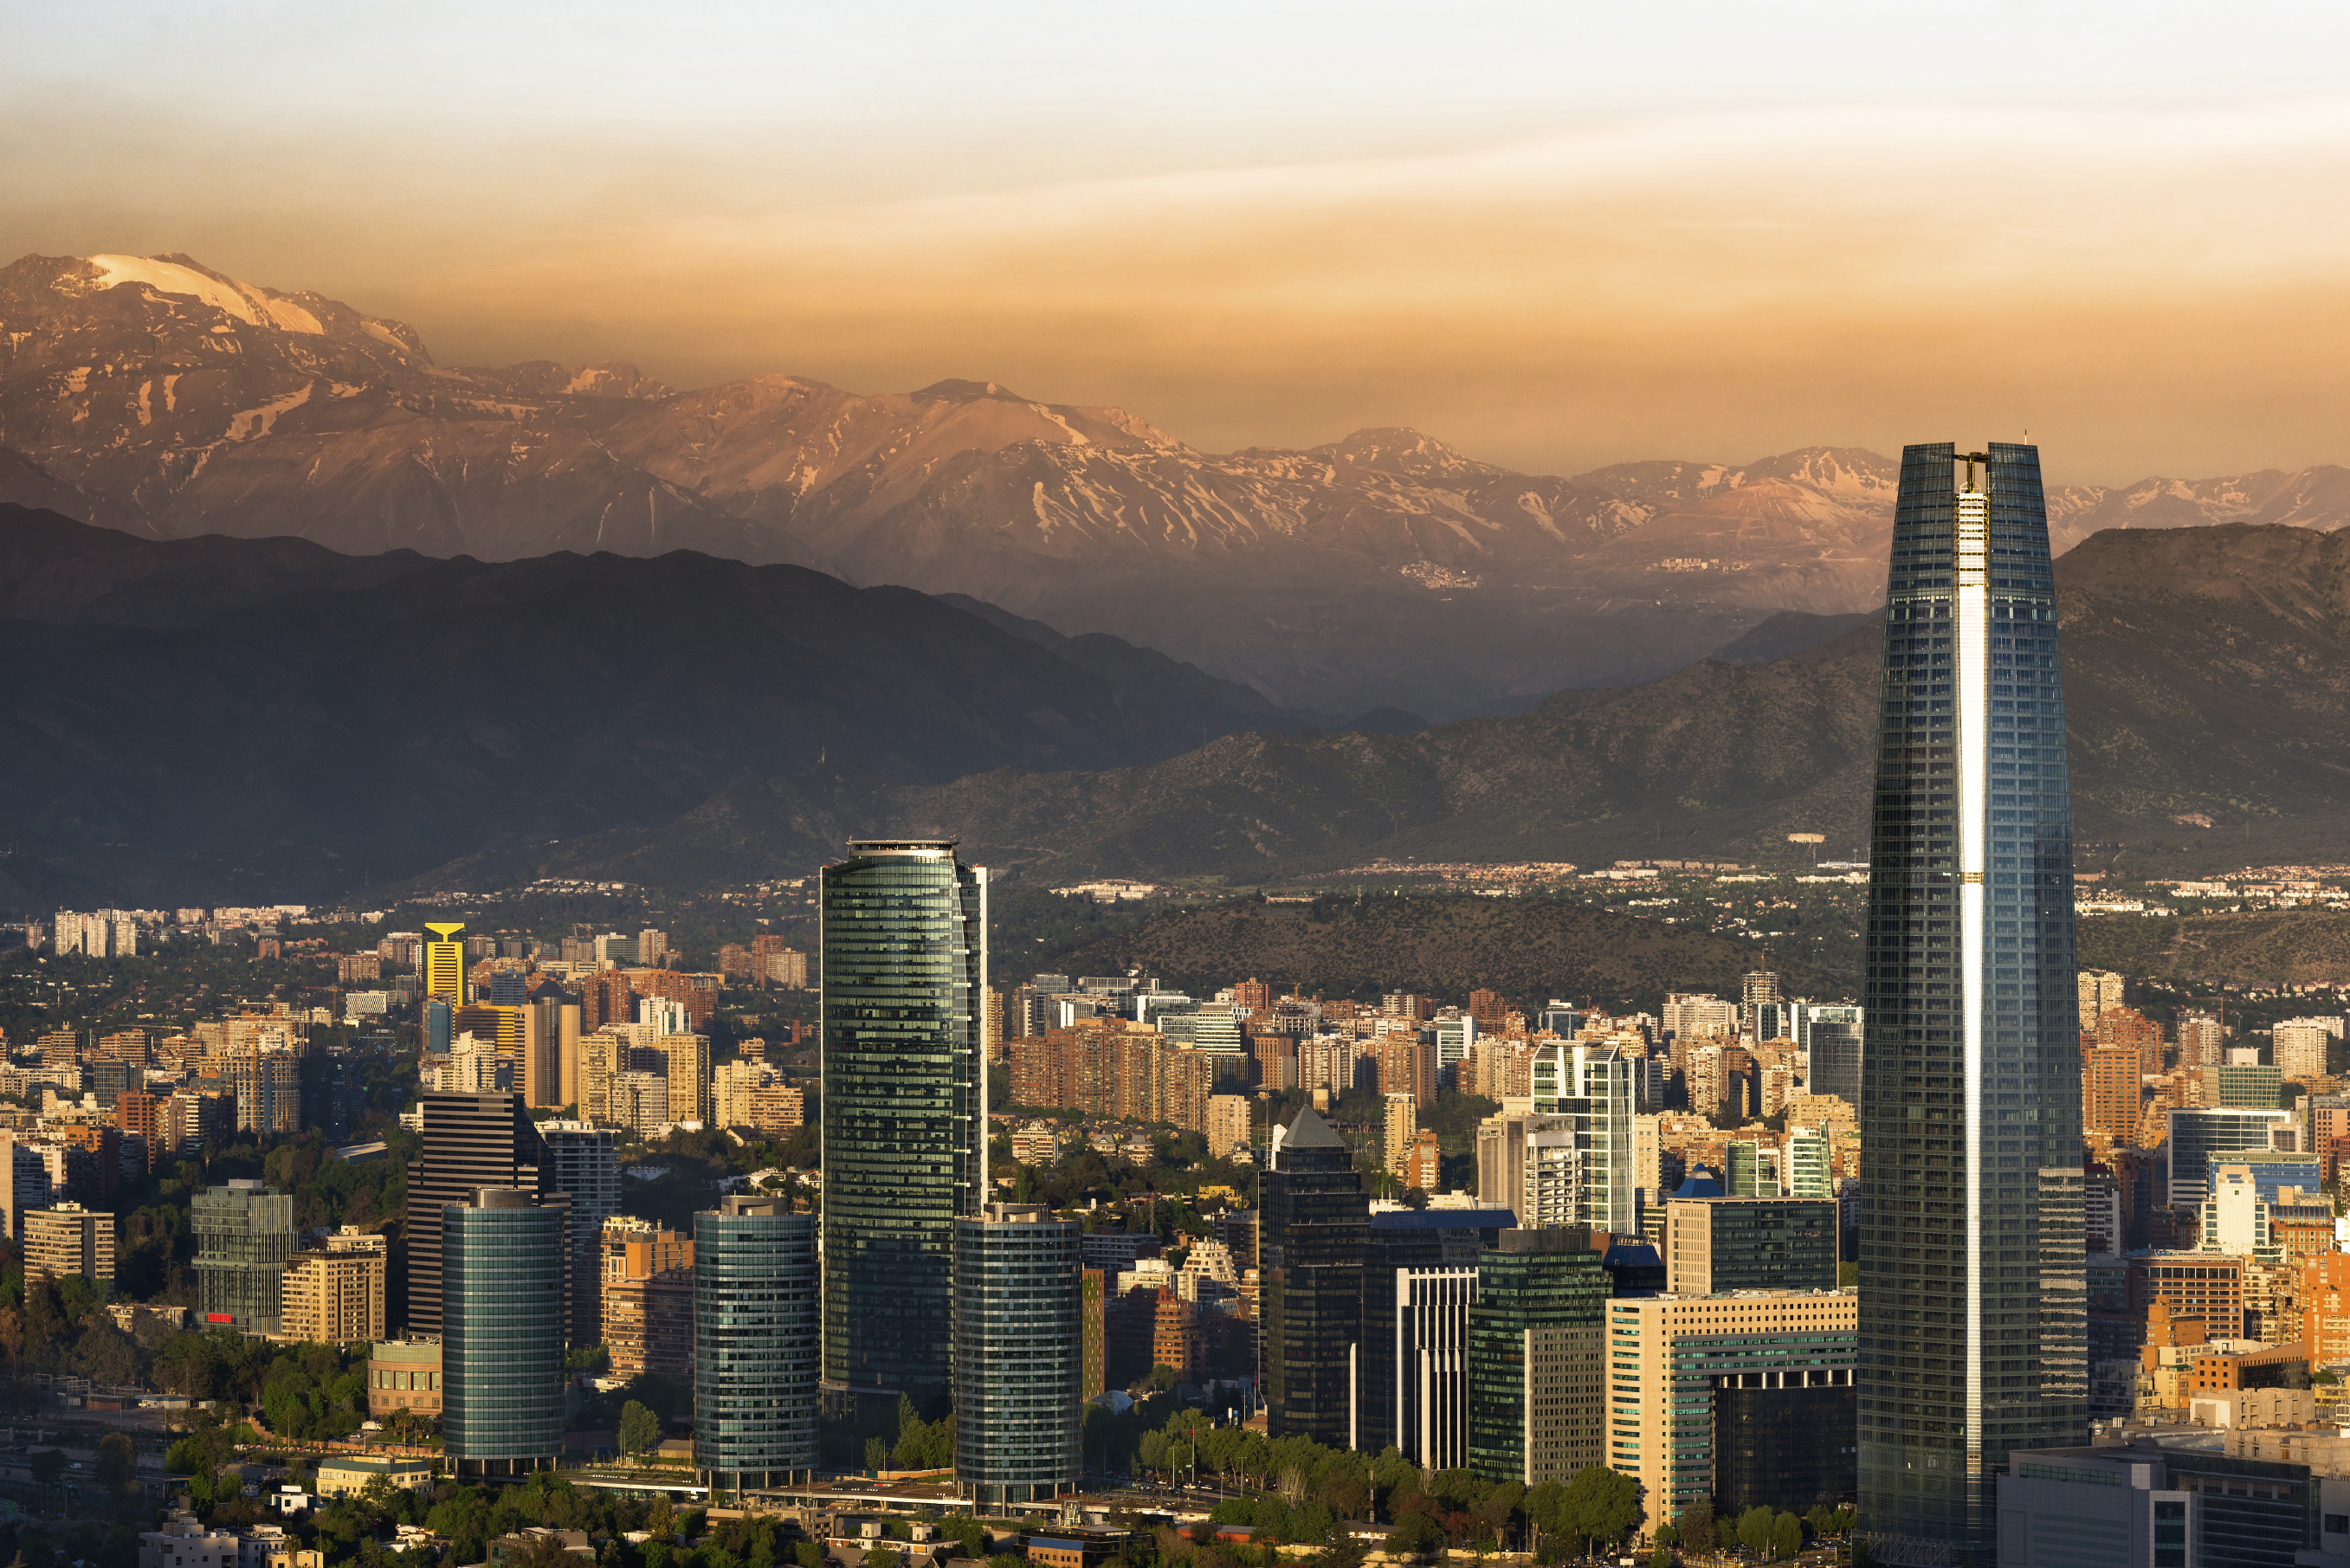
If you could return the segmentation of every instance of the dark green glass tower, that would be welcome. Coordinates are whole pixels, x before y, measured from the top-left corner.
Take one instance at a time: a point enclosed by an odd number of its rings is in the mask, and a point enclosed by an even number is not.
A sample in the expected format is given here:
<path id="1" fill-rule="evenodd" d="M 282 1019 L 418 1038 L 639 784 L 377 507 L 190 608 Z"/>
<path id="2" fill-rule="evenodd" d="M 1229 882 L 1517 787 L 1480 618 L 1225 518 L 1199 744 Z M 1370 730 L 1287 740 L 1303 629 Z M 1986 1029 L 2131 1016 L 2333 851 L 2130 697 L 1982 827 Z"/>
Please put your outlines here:
<path id="1" fill-rule="evenodd" d="M 441 1229 L 445 1452 L 458 1475 L 513 1474 L 553 1466 L 562 1452 L 565 1407 L 564 1374 L 567 1257 L 566 1205 L 542 1206 L 534 1191 L 484 1187 L 467 1203 L 443 1207 Z"/>
<path id="2" fill-rule="evenodd" d="M 850 857 L 822 870 L 822 1156 L 824 1170 L 824 1378 L 849 1393 L 909 1397 L 928 1415 L 944 1410 L 951 1396 L 954 1220 L 977 1211 L 986 1189 L 985 1076 L 982 1060 L 986 976 L 986 871 L 959 863 L 952 840 L 852 840 Z"/>
<path id="3" fill-rule="evenodd" d="M 2079 1443 L 2085 1420 L 2085 1273 L 2072 861 L 2063 688 L 2049 545 L 2037 449 L 2006 442 L 1964 456 L 1948 443 L 1906 447 L 1892 540 L 1873 816 L 1860 1116 L 1868 1159 L 1859 1217 L 1859 1503 L 1876 1560 L 1890 1563 L 1991 1563 L 1995 1557 L 1991 1480 L 2013 1449 Z"/>
<path id="4" fill-rule="evenodd" d="M 959 1494 L 980 1511 L 999 1511 L 1073 1492 L 1082 1484 L 1085 1345 L 1078 1316 L 1083 1280 L 1076 1222 L 1061 1220 L 1042 1206 L 995 1204 L 956 1222 L 956 1355 L 955 1469 Z"/>
<path id="5" fill-rule="evenodd" d="M 1469 1467 L 1482 1478 L 1535 1485 L 1546 1480 L 1568 1481 L 1581 1469 L 1604 1464 L 1602 1338 L 1611 1281 L 1586 1231 L 1513 1229 L 1500 1231 L 1497 1246 L 1480 1254 L 1476 1302 L 1468 1308 Z"/>

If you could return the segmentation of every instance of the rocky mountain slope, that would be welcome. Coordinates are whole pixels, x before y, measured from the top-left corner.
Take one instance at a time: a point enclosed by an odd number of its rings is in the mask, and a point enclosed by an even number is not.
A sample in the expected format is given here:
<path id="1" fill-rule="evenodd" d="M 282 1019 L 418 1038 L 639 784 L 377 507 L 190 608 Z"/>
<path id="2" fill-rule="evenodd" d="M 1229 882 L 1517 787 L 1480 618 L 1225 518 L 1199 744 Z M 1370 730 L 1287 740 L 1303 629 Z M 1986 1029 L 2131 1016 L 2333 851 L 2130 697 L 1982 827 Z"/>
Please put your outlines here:
<path id="1" fill-rule="evenodd" d="M 952 833 L 977 857 L 1049 882 L 1098 875 L 1218 876 L 1246 885 L 1345 867 L 1374 858 L 1605 860 L 1632 855 L 1788 859 L 1788 832 L 1823 832 L 1830 848 L 1863 849 L 1877 685 L 1878 630 L 1866 625 L 1794 654 L 1743 667 L 1712 659 L 1638 688 L 1560 693 L 1521 717 L 1452 723 L 1411 735 L 1237 734 L 1151 766 L 1077 774 L 1003 769 L 938 784 L 892 785 L 838 768 L 821 768 L 726 789 L 673 823 L 536 850 L 468 858 L 419 878 L 417 888 L 484 889 L 561 873 L 700 888 L 806 870 L 852 834 Z M 2338 857 L 2350 805 L 2350 534 L 2241 526 L 2101 534 L 2058 561 L 2079 864 L 2190 871 L 2287 857 Z"/>
<path id="2" fill-rule="evenodd" d="M 1559 688 L 1648 680 L 1725 645 L 1776 610 L 1829 616 L 1866 611 L 1879 600 L 1897 465 L 1869 452 L 1818 447 L 1742 465 L 1639 462 L 1569 478 L 1512 473 L 1409 430 L 1367 430 L 1307 451 L 1197 452 L 1123 410 L 1044 404 L 985 381 L 943 381 L 917 392 L 868 396 L 781 374 L 677 392 L 621 364 L 456 369 L 436 365 L 415 331 L 333 300 L 238 282 L 185 256 L 25 257 L 0 271 L 0 496 L 161 539 L 203 535 L 303 537 L 338 552 L 513 559 L 564 551 L 650 555 L 682 548 L 748 562 L 811 565 L 854 581 L 967 594 L 1071 634 L 1111 633 L 1255 688 L 1276 704 L 1343 713 L 1388 705 L 1442 718 L 1517 706 Z M 2051 500 L 2060 548 L 2096 528 L 2239 520 L 2332 527 L 2350 514 L 2350 470 L 2059 491 Z"/>
<path id="3" fill-rule="evenodd" d="M 1066 655 L 909 588 L 856 588 L 819 573 L 676 553 L 653 560 L 564 555 L 496 565 L 404 554 L 348 558 L 300 540 L 152 541 L 0 504 L 0 639 L 12 677 L 0 701 L 0 909 L 90 899 L 160 903 L 326 896 L 483 848 L 665 822 L 729 785 L 826 763 L 897 782 L 937 783 L 1006 765 L 1106 767 L 1162 759 L 1237 729 L 1283 729 L 1311 720 L 1186 665 L 1103 636 Z"/>

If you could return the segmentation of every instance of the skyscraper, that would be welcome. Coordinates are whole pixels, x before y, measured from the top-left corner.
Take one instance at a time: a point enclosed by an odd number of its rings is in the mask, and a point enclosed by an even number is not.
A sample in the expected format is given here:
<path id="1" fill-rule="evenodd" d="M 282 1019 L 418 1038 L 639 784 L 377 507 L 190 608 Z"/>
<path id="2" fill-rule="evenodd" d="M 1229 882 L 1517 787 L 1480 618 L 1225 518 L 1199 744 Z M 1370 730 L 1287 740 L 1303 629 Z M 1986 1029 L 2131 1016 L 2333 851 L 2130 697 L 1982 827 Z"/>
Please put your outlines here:
<path id="1" fill-rule="evenodd" d="M 986 974 L 986 869 L 962 865 L 951 840 L 852 840 L 848 858 L 822 869 L 822 1035 L 826 1381 L 858 1393 L 909 1397 L 928 1413 L 944 1408 L 951 1394 L 953 1221 L 978 1212 L 987 1188 L 985 1076 L 981 1063 Z"/>
<path id="2" fill-rule="evenodd" d="M 465 945 L 461 937 L 463 923 L 427 923 L 426 929 L 432 933 L 432 939 L 422 944 L 421 971 L 425 996 L 444 999 L 452 1009 L 465 1005 L 468 1002 Z"/>
<path id="3" fill-rule="evenodd" d="M 1355 1373 L 1369 1220 L 1368 1199 L 1347 1147 L 1310 1106 L 1299 1111 L 1275 1150 L 1274 1168 L 1265 1175 L 1261 1298 L 1263 1343 L 1271 1437 L 1304 1436 L 1331 1447 L 1355 1446 Z"/>
<path id="4" fill-rule="evenodd" d="M 197 1241 L 198 1320 L 205 1325 L 224 1325 L 248 1334 L 270 1334 L 281 1332 L 284 1273 L 295 1242 L 292 1197 L 251 1179 L 234 1179 L 220 1187 L 205 1189 L 192 1199 L 191 1225 Z"/>
<path id="5" fill-rule="evenodd" d="M 407 1254 L 407 1292 L 403 1322 L 411 1335 L 437 1334 L 442 1332 L 441 1223 L 446 1206 L 471 1202 L 474 1192 L 484 1186 L 539 1192 L 544 1144 L 517 1095 L 426 1092 L 419 1097 L 423 1125 L 420 1158 L 409 1164 L 404 1242 Z"/>
<path id="6" fill-rule="evenodd" d="M 998 1510 L 1076 1491 L 1083 1480 L 1081 1422 L 1086 1346 L 1079 1316 L 1084 1282 L 1078 1251 L 1078 1227 L 1043 1207 L 997 1203 L 956 1221 L 956 1305 L 952 1329 L 956 1344 L 955 1471 L 960 1494 L 981 1509 Z"/>
<path id="7" fill-rule="evenodd" d="M 1877 1559 L 1887 1563 L 1987 1562 L 1993 1553 L 1991 1481 L 2012 1449 L 2080 1442 L 2085 1410 L 2085 1299 L 2073 878 L 2062 680 L 2047 531 L 2036 448 L 2003 442 L 1964 457 L 1947 443 L 1906 447 L 1892 541 L 1873 816 L 1860 1118 L 1868 1158 L 1860 1213 L 1859 1504 Z"/>
<path id="8" fill-rule="evenodd" d="M 698 1213 L 694 1220 L 695 1464 L 707 1482 L 731 1490 L 806 1479 L 816 1460 L 820 1323 L 814 1219 L 791 1213 L 785 1200 L 760 1196 L 727 1195 L 717 1210 Z"/>
<path id="9" fill-rule="evenodd" d="M 438 1233 L 441 1266 L 445 1454 L 457 1475 L 514 1474 L 553 1465 L 563 1447 L 566 1217 L 560 1209 L 540 1205 L 535 1191 L 485 1187 L 442 1210 Z"/>

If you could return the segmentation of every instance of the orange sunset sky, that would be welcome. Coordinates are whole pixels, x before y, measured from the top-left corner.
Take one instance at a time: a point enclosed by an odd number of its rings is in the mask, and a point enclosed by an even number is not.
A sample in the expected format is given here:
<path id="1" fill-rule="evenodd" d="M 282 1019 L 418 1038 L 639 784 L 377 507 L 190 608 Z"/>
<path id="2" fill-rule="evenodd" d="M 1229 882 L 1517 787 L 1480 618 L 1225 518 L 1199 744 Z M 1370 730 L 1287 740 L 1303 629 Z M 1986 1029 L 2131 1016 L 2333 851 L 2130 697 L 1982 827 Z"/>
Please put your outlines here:
<path id="1" fill-rule="evenodd" d="M 1053 401 L 1120 404 L 1202 448 L 1318 442 L 1365 424 L 1413 424 L 1484 459 L 1551 472 L 1653 456 L 1737 461 L 1795 446 L 2033 436 L 2055 481 L 2106 482 L 2350 461 L 2350 19 L 2342 8 L 2182 5 L 33 5 L 0 0 L 0 231 L 6 254 L 183 251 L 231 275 L 411 321 L 443 363 L 626 358 L 677 386 L 780 370 L 873 391 L 970 376 Z"/>

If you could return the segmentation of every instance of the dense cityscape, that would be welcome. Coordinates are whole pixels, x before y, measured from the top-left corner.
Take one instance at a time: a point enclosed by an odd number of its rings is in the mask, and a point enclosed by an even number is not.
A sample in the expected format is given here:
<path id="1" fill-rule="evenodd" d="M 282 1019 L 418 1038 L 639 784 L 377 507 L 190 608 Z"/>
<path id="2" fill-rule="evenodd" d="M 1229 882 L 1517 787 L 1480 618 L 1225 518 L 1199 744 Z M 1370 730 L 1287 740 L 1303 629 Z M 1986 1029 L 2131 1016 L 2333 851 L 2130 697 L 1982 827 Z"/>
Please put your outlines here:
<path id="1" fill-rule="evenodd" d="M 1012 972 L 991 910 L 992 876 L 942 838 L 858 839 L 808 881 L 765 885 L 692 950 L 665 929 L 390 928 L 392 912 L 285 907 L 71 911 L 26 922 L 16 1016 L 47 1015 L 8 1041 L 0 1198 L 13 1251 L 0 1333 L 26 1412 L 114 1428 L 81 1459 L 26 1449 L 18 1506 L 179 1510 L 140 1538 L 142 1568 L 288 1554 L 665 1563 L 673 1551 L 851 1565 L 1017 1554 L 1048 1568 L 1302 1551 L 1332 1562 L 1487 1552 L 1961 1561 L 2016 1536 L 2144 1563 L 2269 1563 L 2323 1549 L 2350 1503 L 2350 1448 L 2327 1426 L 2350 1353 L 2337 1165 L 2350 1144 L 2342 1013 L 2286 986 L 2186 991 L 2080 962 L 2078 924 L 2161 918 L 2148 898 L 2291 907 L 2333 903 L 2339 867 L 2264 867 L 2126 898 L 2074 880 L 2066 843 L 2062 710 L 2031 448 L 1910 449 L 1892 585 L 1871 859 L 1790 875 L 1721 861 L 1414 868 L 1455 900 L 1591 883 L 1661 930 L 1680 903 L 1721 909 L 1753 946 L 1735 988 L 1626 999 L 1376 989 L 1351 997 L 1238 972 L 1189 992 L 1151 973 Z M 1770 957 L 1804 910 L 1785 884 L 1854 889 L 1828 916 L 1864 961 L 1849 994 L 1801 995 Z M 312 978 L 196 1016 L 231 965 Z M 1057 890 L 1099 908 L 1147 904 L 1168 890 L 1122 880 Z M 1992 594 L 1984 560 L 2000 539 L 2017 556 Z"/>

